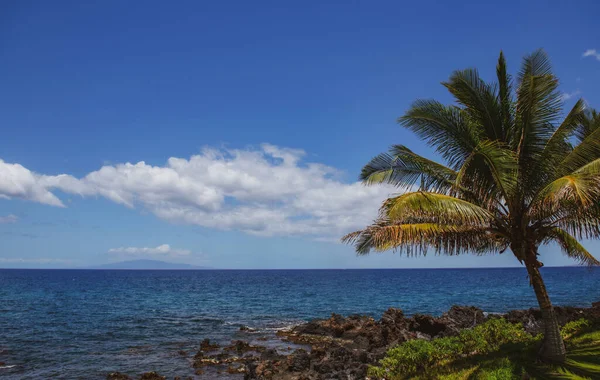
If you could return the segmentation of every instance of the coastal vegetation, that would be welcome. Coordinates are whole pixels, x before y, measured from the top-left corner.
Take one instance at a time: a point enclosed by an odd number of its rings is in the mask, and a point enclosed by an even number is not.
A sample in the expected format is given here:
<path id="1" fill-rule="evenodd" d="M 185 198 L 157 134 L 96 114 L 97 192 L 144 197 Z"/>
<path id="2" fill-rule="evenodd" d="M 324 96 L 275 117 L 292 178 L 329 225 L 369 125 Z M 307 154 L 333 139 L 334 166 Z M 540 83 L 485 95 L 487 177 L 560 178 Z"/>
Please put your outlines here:
<path id="1" fill-rule="evenodd" d="M 600 377 L 600 325 L 585 319 L 581 319 L 567 323 L 560 331 L 568 349 L 567 360 L 562 365 L 548 365 L 535 361 L 537 346 L 542 337 L 526 332 L 521 324 L 513 324 L 502 318 L 496 318 L 470 329 L 462 330 L 458 336 L 438 338 L 429 341 L 421 339 L 408 341 L 389 350 L 378 366 L 370 366 L 368 373 L 371 378 L 394 380 L 407 379 L 437 379 L 452 380 L 485 379 L 504 380 L 530 378 L 541 379 L 592 379 Z"/>
<path id="2" fill-rule="evenodd" d="M 400 125 L 409 129 L 433 148 L 444 163 L 439 163 L 417 154 L 404 145 L 393 145 L 389 152 L 376 156 L 362 170 L 360 177 L 367 185 L 387 183 L 407 192 L 387 199 L 381 206 L 379 216 L 370 226 L 345 236 L 343 241 L 353 244 L 358 254 L 367 254 L 373 251 L 395 250 L 408 255 L 424 255 L 429 252 L 449 255 L 468 254 L 498 254 L 510 250 L 519 262 L 525 266 L 539 305 L 544 323 L 543 337 L 529 343 L 540 341 L 538 357 L 548 362 L 565 363 L 567 352 L 556 316 L 540 271 L 543 264 L 539 259 L 540 247 L 546 244 L 557 244 L 566 255 L 585 265 L 599 265 L 598 260 L 580 243 L 580 239 L 596 239 L 600 237 L 600 117 L 579 99 L 568 112 L 563 112 L 563 97 L 545 51 L 539 50 L 525 57 L 515 81 L 508 73 L 504 55 L 500 53 L 496 69 L 497 82 L 491 84 L 483 80 L 476 69 L 456 70 L 444 84 L 455 100 L 455 104 L 446 105 L 434 100 L 417 100 L 399 120 Z M 420 349 L 433 348 L 426 343 L 409 343 Z M 393 352 L 399 355 L 412 349 L 410 345 Z M 454 344 L 456 341 L 438 341 L 437 345 Z M 529 342 L 508 342 L 523 345 Z"/>

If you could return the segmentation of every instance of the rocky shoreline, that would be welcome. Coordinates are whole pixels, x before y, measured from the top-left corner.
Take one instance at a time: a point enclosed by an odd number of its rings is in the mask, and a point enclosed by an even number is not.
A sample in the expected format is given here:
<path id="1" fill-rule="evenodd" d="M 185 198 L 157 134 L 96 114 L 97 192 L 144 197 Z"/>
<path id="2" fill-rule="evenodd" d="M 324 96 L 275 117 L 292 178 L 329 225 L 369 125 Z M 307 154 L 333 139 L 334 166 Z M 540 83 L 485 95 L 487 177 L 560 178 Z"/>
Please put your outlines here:
<path id="1" fill-rule="evenodd" d="M 408 317 L 399 309 L 389 308 L 378 321 L 368 316 L 353 315 L 346 317 L 332 313 L 331 318 L 311 321 L 276 333 L 283 345 L 289 344 L 288 353 L 262 344 L 251 344 L 250 340 L 236 340 L 225 346 L 220 346 L 207 339 L 201 342 L 199 349 L 190 360 L 198 378 L 213 378 L 207 373 L 227 374 L 248 380 L 256 379 L 289 380 L 307 380 L 336 379 L 345 380 L 364 379 L 369 365 L 376 364 L 391 347 L 411 339 L 428 339 L 457 335 L 460 330 L 473 327 L 491 318 L 503 318 L 513 323 L 522 323 L 526 331 L 535 335 L 543 331 L 539 309 L 517 310 L 501 315 L 486 315 L 481 309 L 470 306 L 454 306 L 440 317 L 418 314 Z M 591 308 L 555 307 L 556 315 L 561 325 L 581 318 L 600 319 L 600 302 L 595 302 Z M 128 380 L 133 378 L 119 372 L 107 374 L 107 380 Z M 154 372 L 141 374 L 140 380 L 160 380 L 166 378 Z M 240 331 L 252 334 L 254 330 L 243 326 Z M 193 377 L 175 379 L 193 379 Z"/>

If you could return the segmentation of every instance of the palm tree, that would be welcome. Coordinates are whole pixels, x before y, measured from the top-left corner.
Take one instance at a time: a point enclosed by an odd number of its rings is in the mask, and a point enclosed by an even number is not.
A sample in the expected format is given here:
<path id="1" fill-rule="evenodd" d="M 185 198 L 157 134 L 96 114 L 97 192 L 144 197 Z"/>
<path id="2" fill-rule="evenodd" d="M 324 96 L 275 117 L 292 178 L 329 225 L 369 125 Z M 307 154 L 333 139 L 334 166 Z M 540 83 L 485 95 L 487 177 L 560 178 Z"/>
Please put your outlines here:
<path id="1" fill-rule="evenodd" d="M 496 70 L 498 83 L 485 83 L 475 69 L 455 71 L 444 85 L 455 98 L 456 104 L 445 105 L 433 100 L 417 100 L 398 122 L 428 143 L 446 163 L 442 164 L 419 155 L 402 145 L 393 145 L 389 152 L 376 156 L 362 170 L 360 177 L 367 185 L 389 183 L 408 192 L 387 199 L 381 207 L 378 219 L 370 226 L 345 236 L 342 241 L 353 244 L 358 254 L 393 249 L 409 255 L 425 255 L 429 250 L 445 255 L 502 253 L 509 249 L 526 268 L 543 316 L 545 332 L 540 354 L 541 359 L 564 362 L 566 353 L 552 305 L 539 269 L 543 265 L 538 259 L 540 246 L 549 243 L 557 243 L 566 255 L 584 264 L 597 266 L 599 262 L 579 243 L 580 238 L 600 238 L 600 117 L 594 112 L 586 111 L 584 102 L 579 99 L 561 122 L 563 100 L 546 54 L 539 50 L 523 59 L 522 67 L 514 83 L 507 71 L 504 55 L 500 53 Z"/>

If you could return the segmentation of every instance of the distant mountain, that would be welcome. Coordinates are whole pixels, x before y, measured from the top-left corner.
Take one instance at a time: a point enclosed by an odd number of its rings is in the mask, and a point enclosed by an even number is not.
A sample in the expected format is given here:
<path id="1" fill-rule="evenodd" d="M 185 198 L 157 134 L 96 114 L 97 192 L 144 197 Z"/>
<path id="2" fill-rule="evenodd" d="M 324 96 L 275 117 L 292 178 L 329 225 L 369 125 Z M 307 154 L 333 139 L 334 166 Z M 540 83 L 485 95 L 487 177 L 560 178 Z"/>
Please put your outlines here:
<path id="1" fill-rule="evenodd" d="M 188 270 L 209 269 L 211 268 L 178 263 L 172 263 L 155 260 L 142 259 L 140 260 L 136 260 L 126 261 L 95 266 L 87 269 L 122 269 L 145 270 Z"/>

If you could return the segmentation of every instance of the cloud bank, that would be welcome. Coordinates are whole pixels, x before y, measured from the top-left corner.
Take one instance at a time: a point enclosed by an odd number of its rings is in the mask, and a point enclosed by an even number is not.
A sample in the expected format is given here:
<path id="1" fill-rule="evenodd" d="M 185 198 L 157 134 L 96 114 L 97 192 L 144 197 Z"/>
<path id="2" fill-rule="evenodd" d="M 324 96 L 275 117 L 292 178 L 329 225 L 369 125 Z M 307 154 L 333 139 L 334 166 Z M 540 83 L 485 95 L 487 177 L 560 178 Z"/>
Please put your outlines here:
<path id="1" fill-rule="evenodd" d="M 346 183 L 339 179 L 340 173 L 337 169 L 318 163 L 304 162 L 305 151 L 264 144 L 257 148 L 241 149 L 218 149 L 206 148 L 188 159 L 171 157 L 164 166 L 153 166 L 144 162 L 107 165 L 80 178 L 65 174 L 57 175 L 44 175 L 35 173 L 20 165 L 0 161 L 0 197 L 21 199 L 64 208 L 64 203 L 54 194 L 55 190 L 84 197 L 102 197 L 130 208 L 142 208 L 169 222 L 195 225 L 223 230 L 237 230 L 256 235 L 269 236 L 312 236 L 316 238 L 338 237 L 347 232 L 365 226 L 374 218 L 382 200 L 397 190 L 393 188 L 382 186 L 367 187 L 358 182 Z"/>
<path id="2" fill-rule="evenodd" d="M 163 244 L 154 248 L 146 247 L 122 247 L 109 249 L 108 253 L 115 254 L 120 254 L 136 256 L 186 256 L 191 254 L 191 250 L 180 249 L 176 249 L 172 248 L 167 244 Z"/>

